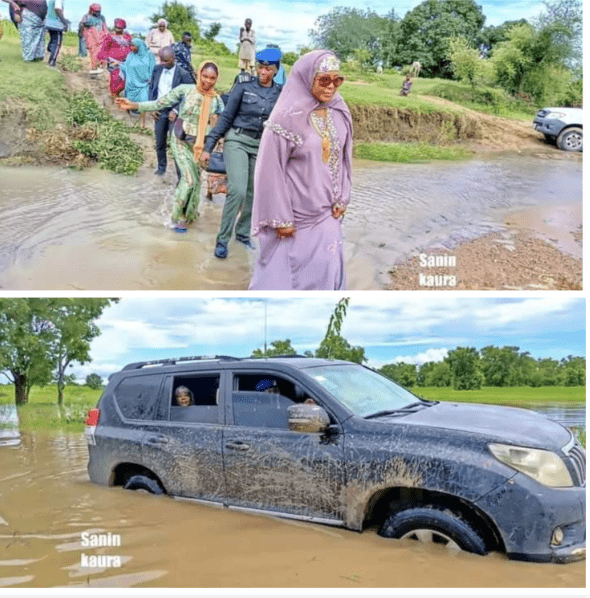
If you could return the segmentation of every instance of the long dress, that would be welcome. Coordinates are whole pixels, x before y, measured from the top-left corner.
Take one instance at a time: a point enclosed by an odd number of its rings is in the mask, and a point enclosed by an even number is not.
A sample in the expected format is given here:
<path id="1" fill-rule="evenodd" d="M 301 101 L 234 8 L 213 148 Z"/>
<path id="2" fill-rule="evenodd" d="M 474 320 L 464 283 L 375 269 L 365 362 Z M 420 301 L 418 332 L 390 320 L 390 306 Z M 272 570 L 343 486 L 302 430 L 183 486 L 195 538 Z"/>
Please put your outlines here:
<path id="1" fill-rule="evenodd" d="M 174 205 L 172 215 L 172 220 L 177 223 L 184 219 L 189 224 L 197 218 L 200 195 L 200 169 L 194 159 L 192 146 L 180 139 L 174 133 L 169 137 L 170 149 L 181 173 L 181 178 L 174 195 Z M 154 111 L 171 107 L 180 102 L 177 118 L 182 119 L 183 129 L 186 135 L 197 138 L 197 126 L 203 102 L 203 97 L 198 91 L 196 86 L 192 84 L 184 84 L 173 88 L 171 92 L 156 100 L 139 104 L 139 112 Z M 224 106 L 220 97 L 216 95 L 211 102 L 210 114 L 220 114 L 223 110 Z"/>
<path id="2" fill-rule="evenodd" d="M 21 41 L 22 54 L 23 60 L 29 62 L 43 60 L 45 53 L 45 34 L 46 32 L 44 23 L 47 12 L 47 3 L 42 1 L 37 2 L 16 2 L 20 7 L 21 21 L 18 28 Z"/>
<path id="3" fill-rule="evenodd" d="M 341 227 L 341 220 L 333 217 L 332 208 L 335 203 L 335 187 L 339 192 L 338 204 L 345 206 L 348 202 L 351 185 L 351 173 L 350 154 L 347 150 L 352 141 L 345 121 L 340 112 L 328 109 L 328 124 L 332 121 L 332 134 L 337 137 L 338 143 L 333 143 L 329 163 L 322 161 L 322 138 L 315 132 L 294 140 L 286 138 L 281 131 L 267 127 L 262 137 L 255 174 L 255 193 L 253 211 L 253 233 L 259 240 L 260 254 L 250 286 L 250 290 L 340 290 L 346 287 Z M 281 227 L 295 227 L 294 236 L 280 239 L 275 229 Z"/>
<path id="4" fill-rule="evenodd" d="M 121 75 L 125 80 L 125 97 L 134 102 L 144 102 L 148 100 L 149 96 L 149 84 L 155 65 L 155 60 L 153 56 L 149 51 L 143 40 L 135 39 L 131 42 L 140 49 L 137 53 L 132 52 L 128 54 L 125 62 L 121 64 L 120 69 Z"/>
<path id="5" fill-rule="evenodd" d="M 90 66 L 91 70 L 96 69 L 100 62 L 98 58 L 98 54 L 102 47 L 103 42 L 108 33 L 108 30 L 104 16 L 100 15 L 96 16 L 89 13 L 82 18 L 81 22 L 84 28 L 83 30 L 86 47 L 90 60 Z"/>
<path id="6" fill-rule="evenodd" d="M 102 62 L 109 62 L 110 58 L 120 63 L 124 62 L 131 51 L 131 43 L 132 39 L 129 33 L 124 32 L 122 35 L 112 34 L 108 34 L 103 43 L 101 49 L 97 55 L 97 59 Z M 109 67 L 110 73 L 110 90 L 111 94 L 116 95 L 125 88 L 125 83 L 120 74 L 120 67 L 117 65 Z"/>
<path id="7" fill-rule="evenodd" d="M 150 30 L 145 40 L 148 48 L 156 60 L 156 64 L 160 64 L 159 52 L 162 48 L 170 46 L 175 42 L 173 34 L 167 29 L 163 32 L 160 31 L 158 27 Z"/>

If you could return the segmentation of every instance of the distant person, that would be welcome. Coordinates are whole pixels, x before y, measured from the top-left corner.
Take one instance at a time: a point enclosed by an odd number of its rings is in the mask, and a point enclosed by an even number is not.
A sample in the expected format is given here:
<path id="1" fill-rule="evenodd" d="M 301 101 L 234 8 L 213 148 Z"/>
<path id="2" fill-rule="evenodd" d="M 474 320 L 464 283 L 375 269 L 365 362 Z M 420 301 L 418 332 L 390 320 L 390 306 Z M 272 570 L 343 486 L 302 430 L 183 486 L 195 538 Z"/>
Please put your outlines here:
<path id="1" fill-rule="evenodd" d="M 160 50 L 168 46 L 172 46 L 175 43 L 174 36 L 168 28 L 168 22 L 163 17 L 157 21 L 156 28 L 151 29 L 146 38 L 146 45 L 154 57 L 157 65 L 160 64 L 159 54 Z"/>
<path id="2" fill-rule="evenodd" d="M 105 17 L 101 13 L 101 4 L 92 3 L 89 8 L 89 12 L 82 18 L 83 30 L 87 52 L 90 59 L 90 69 L 95 70 L 101 64 L 97 56 L 102 47 L 103 42 L 108 33 Z"/>
<path id="3" fill-rule="evenodd" d="M 87 56 L 87 51 L 84 30 L 85 32 L 85 26 L 81 20 L 78 26 L 78 56 L 84 58 Z"/>
<path id="4" fill-rule="evenodd" d="M 150 82 L 149 93 L 149 101 L 154 101 L 163 97 L 175 88 L 183 84 L 192 84 L 192 77 L 177 64 L 174 52 L 171 47 L 165 47 L 159 51 L 159 64 L 155 66 Z M 169 108 L 163 108 L 153 114 L 155 122 L 154 128 L 157 159 L 158 165 L 154 175 L 164 175 L 167 168 L 167 150 L 168 132 L 172 127 L 178 111 L 179 103 Z"/>
<path id="5" fill-rule="evenodd" d="M 23 61 L 32 62 L 43 61 L 45 54 L 45 19 L 47 15 L 48 6 L 46 0 L 3 0 L 10 4 L 14 14 L 14 21 L 18 24 L 18 28 L 20 36 Z"/>
<path id="6" fill-rule="evenodd" d="M 62 45 L 64 32 L 68 31 L 70 23 L 65 19 L 64 12 L 64 4 L 63 0 L 50 0 L 48 4 L 48 10 L 46 18 L 45 25 L 50 37 L 50 40 L 47 49 L 49 53 L 48 66 L 54 68 L 56 67 L 56 62 Z"/>
<path id="7" fill-rule="evenodd" d="M 255 57 L 256 53 L 255 48 L 255 33 L 252 28 L 252 20 L 248 18 L 245 20 L 244 27 L 240 28 L 239 40 L 240 44 L 239 59 L 239 67 L 242 71 L 246 71 L 252 74 L 255 74 Z"/>
<path id="8" fill-rule="evenodd" d="M 172 107 L 180 102 L 173 133 L 170 137 L 170 150 L 181 172 L 181 178 L 174 195 L 174 205 L 172 215 L 172 221 L 177 232 L 186 232 L 186 224 L 197 219 L 200 196 L 200 172 L 197 162 L 202 152 L 206 131 L 212 116 L 223 111 L 223 103 L 214 89 L 219 73 L 219 68 L 214 62 L 204 61 L 198 68 L 197 85 L 180 85 L 163 97 L 151 102 L 139 103 L 120 98 L 117 103 L 122 110 L 138 110 L 142 113 L 149 111 L 153 112 Z"/>
<path id="9" fill-rule="evenodd" d="M 204 169 L 208 166 L 210 155 L 219 139 L 225 135 L 224 154 L 228 178 L 228 194 L 224 205 L 220 230 L 217 237 L 214 255 L 221 259 L 227 258 L 229 242 L 235 230 L 235 239 L 250 249 L 255 249 L 250 237 L 252 206 L 254 191 L 254 171 L 264 123 L 268 118 L 283 88 L 273 81 L 281 56 L 280 50 L 266 49 L 256 54 L 258 65 L 258 76 L 254 77 L 246 73 L 242 73 L 239 80 L 232 89 L 226 107 L 217 124 L 206 139 L 204 151 L 201 156 L 201 164 Z"/>
<path id="10" fill-rule="evenodd" d="M 120 65 L 121 75 L 125 81 L 125 97 L 133 102 L 144 102 L 148 101 L 149 95 L 149 86 L 153 71 L 155 67 L 155 60 L 153 56 L 149 51 L 144 41 L 138 38 L 131 40 L 131 51 L 124 62 Z M 145 114 L 141 114 L 140 119 L 140 127 L 145 128 Z"/>
<path id="11" fill-rule="evenodd" d="M 376 69 L 376 73 L 379 74 L 383 74 L 383 67 L 384 63 L 383 60 L 378 60 Z"/>
<path id="12" fill-rule="evenodd" d="M 180 41 L 172 45 L 175 54 L 176 62 L 186 71 L 187 71 L 192 78 L 194 84 L 196 81 L 196 77 L 194 69 L 192 65 L 191 47 L 192 41 L 192 37 L 190 32 L 183 32 L 181 41 Z"/>
<path id="13" fill-rule="evenodd" d="M 412 87 L 412 79 L 410 75 L 411 74 L 407 74 L 404 79 L 400 93 L 401 96 L 407 96 L 410 94 Z"/>
<path id="14" fill-rule="evenodd" d="M 120 72 L 120 64 L 124 62 L 131 51 L 131 44 L 132 38 L 130 34 L 125 31 L 126 25 L 126 21 L 122 19 L 115 19 L 114 24 L 114 31 L 106 36 L 101 49 L 97 55 L 98 60 L 105 62 L 110 73 L 110 82 L 109 86 L 112 100 L 114 100 L 125 87 L 125 82 L 122 78 Z"/>
<path id="15" fill-rule="evenodd" d="M 340 63 L 333 53 L 324 49 L 306 53 L 293 66 L 289 79 L 267 123 L 261 143 L 254 183 L 254 203 L 252 219 L 252 232 L 259 239 L 260 251 L 250 286 L 251 290 L 340 290 L 346 287 L 341 225 L 350 197 L 351 186 L 353 130 L 350 111 L 338 91 L 344 80 L 340 72 Z"/>

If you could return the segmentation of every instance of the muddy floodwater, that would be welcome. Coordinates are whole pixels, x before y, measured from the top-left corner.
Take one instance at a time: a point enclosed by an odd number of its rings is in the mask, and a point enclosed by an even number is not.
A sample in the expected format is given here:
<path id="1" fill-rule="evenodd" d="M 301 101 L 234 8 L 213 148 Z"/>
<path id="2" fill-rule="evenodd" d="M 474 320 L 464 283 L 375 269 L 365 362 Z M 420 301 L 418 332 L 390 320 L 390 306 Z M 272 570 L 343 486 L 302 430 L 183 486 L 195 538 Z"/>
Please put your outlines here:
<path id="1" fill-rule="evenodd" d="M 234 241 L 227 260 L 214 259 L 213 252 L 224 196 L 216 196 L 213 202 L 202 200 L 202 218 L 184 234 L 178 234 L 164 226 L 171 210 L 174 181 L 170 173 L 163 181 L 146 173 L 136 177 L 119 176 L 97 169 L 79 172 L 55 168 L 0 168 L 0 289 L 194 289 L 217 290 L 247 289 L 256 255 Z M 476 158 L 460 163 L 403 164 L 355 163 L 352 199 L 343 227 L 349 289 L 382 289 L 391 266 L 400 260 L 492 232 L 503 230 L 505 213 L 535 206 L 582 205 L 582 157 L 552 150 L 534 154 L 507 154 Z"/>
<path id="2" fill-rule="evenodd" d="M 87 449 L 83 434 L 59 434 L 23 433 L 19 446 L 0 446 L 0 587 L 150 587 L 336 587 L 349 588 L 408 587 L 552 587 L 573 588 L 585 586 L 585 562 L 562 565 L 515 562 L 496 552 L 484 557 L 448 551 L 441 547 L 381 538 L 373 528 L 360 533 L 325 526 L 251 515 L 168 498 L 90 484 L 86 473 Z M 105 539 L 111 546 L 86 547 L 93 537 Z M 100 556 L 103 560 L 89 561 L 90 557 Z"/>

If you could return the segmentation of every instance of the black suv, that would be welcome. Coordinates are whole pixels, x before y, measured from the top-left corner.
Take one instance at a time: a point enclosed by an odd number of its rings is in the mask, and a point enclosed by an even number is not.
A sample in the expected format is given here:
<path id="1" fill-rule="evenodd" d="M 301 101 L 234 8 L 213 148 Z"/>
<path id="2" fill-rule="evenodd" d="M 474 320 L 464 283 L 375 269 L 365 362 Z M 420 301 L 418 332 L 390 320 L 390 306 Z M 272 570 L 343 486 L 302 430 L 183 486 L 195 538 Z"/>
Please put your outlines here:
<path id="1" fill-rule="evenodd" d="M 196 357 L 131 364 L 112 376 L 96 408 L 88 414 L 86 433 L 89 445 L 89 477 L 96 483 L 182 497 L 248 511 L 263 512 L 359 530 L 378 523 L 381 536 L 432 541 L 479 554 L 498 549 L 513 558 L 535 561 L 567 562 L 585 558 L 585 452 L 570 431 L 536 413 L 520 409 L 423 400 L 369 368 L 348 362 L 295 357 L 252 359 Z"/>

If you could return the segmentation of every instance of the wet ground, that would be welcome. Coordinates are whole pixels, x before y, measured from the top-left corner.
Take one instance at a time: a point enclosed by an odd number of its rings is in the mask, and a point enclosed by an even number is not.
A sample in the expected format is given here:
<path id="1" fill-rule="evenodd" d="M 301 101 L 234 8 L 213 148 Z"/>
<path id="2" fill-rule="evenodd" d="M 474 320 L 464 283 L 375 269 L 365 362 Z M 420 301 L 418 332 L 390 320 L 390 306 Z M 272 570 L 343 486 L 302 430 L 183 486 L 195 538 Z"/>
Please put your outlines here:
<path id="1" fill-rule="evenodd" d="M 519 563 L 497 553 L 484 557 L 448 551 L 442 547 L 381 538 L 373 528 L 360 533 L 325 526 L 252 515 L 177 500 L 91 484 L 86 474 L 87 450 L 83 434 L 60 434 L 24 433 L 19 447 L 0 446 L 0 587 L 215 587 L 294 587 L 336 587 L 356 589 L 386 587 L 551 587 L 572 588 L 585 586 L 585 562 L 564 565 Z M 84 532 L 101 535 L 115 544 L 119 534 L 120 546 L 84 547 Z M 86 560 L 101 555 L 103 563 Z"/>
<path id="2" fill-rule="evenodd" d="M 247 288 L 255 256 L 241 245 L 233 242 L 228 260 L 218 260 L 212 255 L 224 198 L 218 195 L 213 202 L 203 201 L 203 217 L 182 236 L 164 227 L 171 207 L 174 180 L 171 173 L 162 181 L 145 168 L 139 177 L 118 176 L 97 169 L 81 172 L 52 168 L 0 168 L 0 289 L 182 289 L 227 290 Z M 496 231 L 505 230 L 505 213 L 535 207 L 582 204 L 582 157 L 548 148 L 541 153 L 480 156 L 466 162 L 407 165 L 359 162 L 355 164 L 352 199 L 344 225 L 346 262 L 350 289 L 383 289 L 392 264 L 420 253 Z"/>

